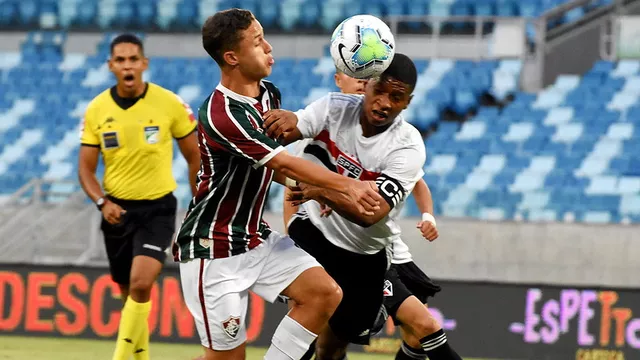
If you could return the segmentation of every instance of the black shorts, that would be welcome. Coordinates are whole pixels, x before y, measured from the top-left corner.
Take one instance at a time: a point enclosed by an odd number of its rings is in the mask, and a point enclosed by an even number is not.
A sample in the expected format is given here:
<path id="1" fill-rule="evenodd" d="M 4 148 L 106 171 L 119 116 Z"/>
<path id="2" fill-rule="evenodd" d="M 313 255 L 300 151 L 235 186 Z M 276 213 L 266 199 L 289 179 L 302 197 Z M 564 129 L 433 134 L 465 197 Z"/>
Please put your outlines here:
<path id="1" fill-rule="evenodd" d="M 399 326 L 400 322 L 396 317 L 397 311 L 400 306 L 408 297 L 413 296 L 417 297 L 420 302 L 427 303 L 428 297 L 434 296 L 437 292 L 441 291 L 441 287 L 435 283 L 412 261 L 400 264 L 392 264 L 387 272 L 384 287 L 384 305 L 389 316 L 393 319 L 395 324 Z"/>
<path id="2" fill-rule="evenodd" d="M 329 326 L 338 338 L 343 341 L 357 344 L 368 345 L 371 331 L 383 301 L 383 296 L 382 292 L 387 263 L 385 249 L 376 254 L 368 255 L 355 253 L 333 245 L 309 219 L 294 218 L 289 227 L 289 235 L 301 248 L 316 258 L 329 274 L 342 288 L 343 298 L 337 309 L 329 321 Z"/>
<path id="3" fill-rule="evenodd" d="M 111 276 L 114 282 L 124 285 L 128 285 L 130 280 L 130 273 L 133 257 L 143 255 L 155 258 L 163 264 L 166 258 L 165 251 L 171 243 L 175 229 L 177 202 L 176 198 L 171 193 L 163 197 L 155 200 L 122 200 L 110 197 L 109 200 L 121 206 L 127 212 L 121 218 L 121 223 L 112 226 L 103 217 L 101 226 L 104 236 L 106 251 L 108 257 Z"/>

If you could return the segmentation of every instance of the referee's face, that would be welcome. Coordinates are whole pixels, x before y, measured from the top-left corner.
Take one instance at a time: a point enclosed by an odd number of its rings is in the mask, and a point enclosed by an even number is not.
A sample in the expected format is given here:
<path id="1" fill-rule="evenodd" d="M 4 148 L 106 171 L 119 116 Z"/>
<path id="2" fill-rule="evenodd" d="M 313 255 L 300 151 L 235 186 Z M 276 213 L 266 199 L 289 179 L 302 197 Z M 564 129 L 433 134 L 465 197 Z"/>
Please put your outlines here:
<path id="1" fill-rule="evenodd" d="M 140 89 L 144 89 L 142 73 L 148 68 L 148 59 L 144 57 L 139 46 L 131 43 L 121 43 L 114 46 L 109 63 L 109 67 L 111 71 L 116 77 L 119 90 L 123 91 L 128 96 L 136 96 Z"/>

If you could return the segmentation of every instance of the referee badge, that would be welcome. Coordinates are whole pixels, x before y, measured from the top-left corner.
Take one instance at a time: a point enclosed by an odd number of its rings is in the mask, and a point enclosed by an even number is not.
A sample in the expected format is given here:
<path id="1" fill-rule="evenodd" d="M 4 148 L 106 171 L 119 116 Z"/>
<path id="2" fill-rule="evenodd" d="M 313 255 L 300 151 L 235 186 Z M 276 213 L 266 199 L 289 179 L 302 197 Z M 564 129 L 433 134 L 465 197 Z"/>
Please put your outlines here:
<path id="1" fill-rule="evenodd" d="M 159 126 L 146 126 L 145 128 L 144 126 L 145 139 L 148 144 L 155 144 L 159 142 Z"/>
<path id="2" fill-rule="evenodd" d="M 106 149 L 114 149 L 119 147 L 119 142 L 118 133 L 114 131 L 112 132 L 106 132 L 102 133 L 103 142 L 105 150 Z"/>

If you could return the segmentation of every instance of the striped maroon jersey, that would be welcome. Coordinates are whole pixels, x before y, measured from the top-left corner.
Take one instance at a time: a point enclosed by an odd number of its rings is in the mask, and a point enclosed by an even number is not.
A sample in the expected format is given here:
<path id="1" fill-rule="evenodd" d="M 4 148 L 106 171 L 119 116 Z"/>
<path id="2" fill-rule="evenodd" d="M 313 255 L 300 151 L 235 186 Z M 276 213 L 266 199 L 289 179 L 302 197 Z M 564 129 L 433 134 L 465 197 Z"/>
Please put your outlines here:
<path id="1" fill-rule="evenodd" d="M 274 172 L 263 165 L 285 148 L 262 132 L 263 112 L 280 107 L 280 92 L 272 83 L 262 80 L 260 97 L 252 98 L 235 93 L 220 84 L 200 108 L 198 114 L 198 136 L 201 159 L 201 168 L 198 174 L 197 194 L 192 200 L 173 245 L 173 253 L 176 261 L 195 258 L 223 258 L 244 253 L 254 248 L 267 238 L 271 231 L 267 223 L 261 219 Z"/>

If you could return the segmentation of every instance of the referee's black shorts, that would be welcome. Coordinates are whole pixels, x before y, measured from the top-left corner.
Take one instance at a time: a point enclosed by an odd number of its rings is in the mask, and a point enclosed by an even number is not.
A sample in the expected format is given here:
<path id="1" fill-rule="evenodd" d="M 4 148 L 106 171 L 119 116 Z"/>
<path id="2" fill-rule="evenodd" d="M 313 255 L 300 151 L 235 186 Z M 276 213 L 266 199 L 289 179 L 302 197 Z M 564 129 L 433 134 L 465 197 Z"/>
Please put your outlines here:
<path id="1" fill-rule="evenodd" d="M 410 296 L 414 296 L 423 303 L 427 303 L 428 297 L 433 297 L 437 292 L 441 291 L 441 287 L 435 283 L 412 261 L 399 264 L 392 264 L 385 276 L 384 295 L 384 305 L 388 314 L 393 320 L 396 325 L 402 324 L 397 318 L 397 312 L 401 304 Z"/>
<path id="2" fill-rule="evenodd" d="M 103 218 L 101 223 L 109 264 L 111 276 L 114 282 L 124 285 L 128 285 L 130 280 L 130 274 L 133 258 L 139 255 L 143 255 L 155 258 L 163 264 L 166 258 L 165 250 L 170 246 L 175 229 L 177 199 L 170 193 L 160 198 L 153 200 L 125 200 L 109 197 L 109 200 L 121 206 L 127 212 L 121 218 L 121 223 L 114 225 L 110 224 Z"/>
<path id="3" fill-rule="evenodd" d="M 384 249 L 377 253 L 372 255 L 355 253 L 341 248 L 331 243 L 323 234 L 310 220 L 297 217 L 289 225 L 289 234 L 298 246 L 314 257 L 325 269 L 330 276 L 342 287 L 343 295 L 342 301 L 329 321 L 330 328 L 340 340 L 356 344 L 368 345 L 373 326 L 383 302 L 382 290 L 387 264 L 386 252 Z"/>

